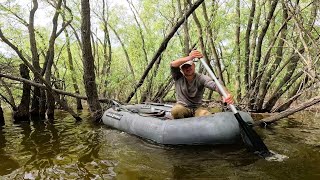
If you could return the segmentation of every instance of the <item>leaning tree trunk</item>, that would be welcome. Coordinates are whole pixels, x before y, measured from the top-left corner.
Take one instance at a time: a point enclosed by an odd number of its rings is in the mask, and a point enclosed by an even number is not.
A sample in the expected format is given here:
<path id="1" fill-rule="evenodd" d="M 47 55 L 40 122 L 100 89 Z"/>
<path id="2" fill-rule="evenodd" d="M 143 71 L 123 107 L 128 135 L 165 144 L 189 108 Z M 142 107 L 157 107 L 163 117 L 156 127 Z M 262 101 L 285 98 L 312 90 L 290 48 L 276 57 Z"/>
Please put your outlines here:
<path id="1" fill-rule="evenodd" d="M 221 81 L 224 86 L 225 84 L 225 82 L 223 76 L 220 59 L 217 50 L 215 43 L 214 45 L 214 40 L 213 31 L 209 23 L 211 23 L 209 19 L 208 14 L 206 8 L 205 2 L 203 2 L 202 5 L 203 13 L 205 20 L 207 23 L 207 29 L 205 31 L 208 33 L 209 39 L 208 38 L 210 48 L 214 59 L 216 72 L 218 77 Z"/>
<path id="2" fill-rule="evenodd" d="M 255 92 L 255 88 L 257 83 L 258 83 L 258 77 L 259 67 L 262 55 L 262 49 L 263 41 L 269 27 L 275 11 L 276 7 L 278 3 L 278 0 L 274 0 L 271 5 L 270 10 L 269 12 L 265 23 L 261 30 L 261 32 L 258 37 L 256 51 L 255 58 L 252 67 L 252 71 L 253 71 L 251 79 L 251 84 L 249 92 L 249 108 L 252 109 L 253 109 L 255 100 L 256 95 L 257 97 L 258 92 Z"/>
<path id="3" fill-rule="evenodd" d="M 16 122 L 25 121 L 29 121 L 29 116 L 30 116 L 29 112 L 30 96 L 31 87 L 29 84 L 25 83 L 23 83 L 23 92 L 20 104 L 18 107 L 17 111 L 14 112 L 13 117 Z M 29 70 L 27 66 L 23 64 L 20 64 L 20 74 L 22 78 L 30 80 Z"/>
<path id="4" fill-rule="evenodd" d="M 0 101 L 0 126 L 1 126 L 5 125 L 5 123 L 3 111 L 1 104 L 1 99 Z M 1 128 L 2 127 L 0 127 L 0 128 Z"/>
<path id="5" fill-rule="evenodd" d="M 185 14 L 184 16 L 180 18 L 176 25 L 174 26 L 170 32 L 165 38 L 158 49 L 149 63 L 147 67 L 139 81 L 134 88 L 134 89 L 130 94 L 127 99 L 126 102 L 130 102 L 130 101 L 137 91 L 139 87 L 141 87 L 150 70 L 151 70 L 155 62 L 166 48 L 170 40 L 174 35 L 178 29 L 183 23 L 194 11 L 204 0 L 199 0 L 195 2 Z"/>
<path id="6" fill-rule="evenodd" d="M 320 96 L 317 96 L 301 104 L 294 108 L 290 109 L 289 109 L 278 114 L 274 116 L 268 117 L 255 122 L 254 124 L 257 125 L 268 123 L 272 123 L 295 113 L 305 109 L 309 107 L 318 103 L 320 103 Z"/>
<path id="7" fill-rule="evenodd" d="M 93 114 L 92 114 L 95 121 L 99 121 L 102 114 L 101 110 L 102 110 L 101 106 L 99 102 L 96 81 L 95 83 L 94 63 L 94 59 L 92 54 L 92 50 L 90 38 L 91 31 L 90 28 L 90 5 L 89 0 L 81 0 L 81 19 L 82 17 L 81 25 L 81 29 L 82 49 L 83 65 L 84 73 L 83 77 L 87 98 L 88 96 L 88 102 L 90 110 Z"/>
<path id="8" fill-rule="evenodd" d="M 75 93 L 80 94 L 80 92 L 77 79 L 76 78 L 75 71 L 73 63 L 73 59 L 70 46 L 70 41 L 69 34 L 67 30 L 65 30 L 66 44 L 67 51 L 68 57 L 68 63 L 71 74 L 72 83 L 75 91 Z M 81 102 L 81 99 L 77 98 L 76 99 L 77 108 L 78 110 L 83 109 Z"/>
<path id="9" fill-rule="evenodd" d="M 305 78 L 300 80 L 300 82 L 296 84 L 296 86 L 289 92 L 288 96 L 288 100 L 284 103 L 278 106 L 271 111 L 274 112 L 281 112 L 287 110 L 293 102 L 299 98 L 299 97 L 303 94 L 298 92 L 300 91 L 304 91 L 300 89 L 303 89 L 305 85 L 306 86 L 307 83 L 309 78 L 307 77 Z"/>
<path id="10" fill-rule="evenodd" d="M 185 56 L 187 56 L 189 53 L 190 45 L 189 30 L 188 26 L 188 22 L 187 20 L 183 23 L 182 27 L 183 25 L 183 35 L 184 33 L 183 40 L 183 51 Z M 182 7 L 181 2 L 180 0 L 177 1 L 178 6 L 179 16 L 182 17 L 183 15 Z M 184 0 L 182 1 L 186 2 Z M 184 3 L 185 5 L 187 4 L 185 3 Z"/>
<path id="11" fill-rule="evenodd" d="M 283 5 L 283 20 L 284 26 L 281 30 L 280 38 L 279 39 L 277 48 L 276 52 L 276 56 L 275 60 L 271 66 L 264 75 L 262 79 L 262 82 L 260 86 L 259 98 L 261 98 L 257 101 L 257 105 L 258 109 L 261 109 L 268 90 L 271 84 L 271 80 L 272 76 L 280 64 L 283 58 L 284 45 L 286 37 L 287 37 L 287 27 L 288 15 L 288 11 L 285 5 Z"/>
<path id="12" fill-rule="evenodd" d="M 192 15 L 194 20 L 197 27 L 199 38 L 200 46 L 202 53 L 203 54 L 205 59 L 207 63 L 211 70 L 212 69 L 213 71 L 212 67 L 210 63 L 210 61 L 207 54 L 206 49 L 203 38 L 203 32 L 201 24 L 195 12 L 193 12 Z M 191 0 L 188 0 L 189 5 L 191 5 Z M 203 69 L 200 69 L 200 73 L 202 70 Z M 223 81 L 222 82 L 224 85 Z"/>
<path id="13" fill-rule="evenodd" d="M 153 102 L 161 102 L 163 97 L 167 94 L 167 90 L 171 88 L 173 84 L 173 80 L 171 75 L 166 78 L 165 82 L 164 82 L 159 86 L 158 90 L 152 99 Z"/>
<path id="14" fill-rule="evenodd" d="M 133 3 L 128 0 L 127 1 L 132 12 L 136 23 L 138 27 L 140 38 L 141 38 L 142 48 L 144 58 L 146 65 L 148 62 L 148 56 L 145 41 L 145 37 L 143 33 L 143 30 L 138 20 L 138 18 L 134 10 L 135 9 Z M 150 99 L 151 93 L 150 89 L 152 88 L 152 80 L 153 76 L 147 78 L 147 83 L 148 83 L 147 87 L 143 93 L 141 93 L 141 95 L 140 102 L 144 102 L 148 99 Z"/>

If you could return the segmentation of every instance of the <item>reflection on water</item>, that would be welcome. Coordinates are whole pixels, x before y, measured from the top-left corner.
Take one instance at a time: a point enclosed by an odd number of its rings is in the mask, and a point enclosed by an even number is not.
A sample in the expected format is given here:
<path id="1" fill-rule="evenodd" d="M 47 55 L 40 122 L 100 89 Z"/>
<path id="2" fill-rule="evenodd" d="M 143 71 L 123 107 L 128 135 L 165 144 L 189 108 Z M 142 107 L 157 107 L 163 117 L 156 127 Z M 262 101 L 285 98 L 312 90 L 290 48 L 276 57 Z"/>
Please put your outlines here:
<path id="1" fill-rule="evenodd" d="M 269 129 L 262 129 L 258 130 L 268 147 L 275 152 L 286 155 L 290 158 L 282 162 L 270 162 L 253 155 L 245 149 L 243 145 L 221 146 L 165 146 L 153 143 L 117 130 L 91 124 L 90 121 L 76 122 L 67 113 L 58 112 L 55 122 L 33 120 L 29 123 L 11 124 L 9 116 L 6 116 L 7 125 L 0 128 L 0 179 L 249 179 L 320 179 L 320 127 L 319 116 L 300 114 L 287 120 L 281 121 L 275 126 Z M 88 114 L 82 113 L 83 119 L 87 119 Z"/>
<path id="2" fill-rule="evenodd" d="M 5 174 L 9 174 L 13 171 L 19 168 L 19 163 L 10 155 L 6 153 L 6 146 L 8 142 L 7 141 L 5 137 L 5 131 L 4 127 L 1 126 L 0 129 L 0 176 L 7 175 Z"/>

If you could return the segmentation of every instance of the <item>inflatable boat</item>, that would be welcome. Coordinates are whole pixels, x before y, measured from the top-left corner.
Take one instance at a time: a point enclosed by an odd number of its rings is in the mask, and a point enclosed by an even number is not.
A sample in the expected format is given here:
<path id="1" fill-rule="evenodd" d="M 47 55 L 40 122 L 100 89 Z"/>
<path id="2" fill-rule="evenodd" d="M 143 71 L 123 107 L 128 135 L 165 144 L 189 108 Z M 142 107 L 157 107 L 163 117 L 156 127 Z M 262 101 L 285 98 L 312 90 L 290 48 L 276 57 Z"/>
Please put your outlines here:
<path id="1" fill-rule="evenodd" d="M 223 112 L 217 113 L 207 116 L 186 118 L 182 119 L 172 119 L 170 113 L 172 106 L 167 104 L 138 104 L 134 105 L 123 105 L 110 108 L 105 111 L 102 118 L 103 123 L 109 126 L 117 129 L 143 138 L 148 139 L 160 144 L 185 145 L 208 144 L 212 145 L 225 144 L 232 144 L 241 142 L 240 130 L 239 125 L 233 113 L 231 112 Z M 252 123 L 253 121 L 250 115 L 245 112 L 239 112 L 246 123 Z"/>

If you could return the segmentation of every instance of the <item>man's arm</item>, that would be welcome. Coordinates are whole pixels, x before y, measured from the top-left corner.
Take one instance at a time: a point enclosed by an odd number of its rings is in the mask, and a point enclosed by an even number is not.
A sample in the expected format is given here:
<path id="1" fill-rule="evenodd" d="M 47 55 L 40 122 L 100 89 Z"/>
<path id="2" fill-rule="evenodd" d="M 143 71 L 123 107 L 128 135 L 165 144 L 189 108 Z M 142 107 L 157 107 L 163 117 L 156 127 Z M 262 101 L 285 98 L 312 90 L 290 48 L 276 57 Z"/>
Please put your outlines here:
<path id="1" fill-rule="evenodd" d="M 228 104 L 232 104 L 234 103 L 232 95 L 229 93 L 227 89 L 223 86 L 223 88 L 225 91 L 227 95 L 226 99 L 222 94 L 218 88 L 215 83 L 209 76 L 203 75 L 205 82 L 204 81 L 204 86 L 219 93 L 223 100 L 223 102 L 226 102 Z"/>
<path id="2" fill-rule="evenodd" d="M 181 66 L 179 65 L 181 65 L 186 62 L 194 59 L 195 58 L 202 58 L 203 56 L 200 51 L 196 50 L 194 50 L 190 52 L 189 56 L 183 57 L 175 60 L 170 63 L 170 66 L 173 67 L 177 68 Z"/>

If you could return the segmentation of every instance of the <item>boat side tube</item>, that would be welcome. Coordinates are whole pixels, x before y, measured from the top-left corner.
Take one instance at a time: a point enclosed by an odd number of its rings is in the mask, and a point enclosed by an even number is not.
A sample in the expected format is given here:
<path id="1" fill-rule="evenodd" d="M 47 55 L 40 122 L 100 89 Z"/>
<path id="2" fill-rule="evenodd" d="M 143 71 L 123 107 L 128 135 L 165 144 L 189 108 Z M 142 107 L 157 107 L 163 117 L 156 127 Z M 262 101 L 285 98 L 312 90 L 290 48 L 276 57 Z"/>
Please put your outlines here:
<path id="1" fill-rule="evenodd" d="M 172 120 L 165 120 L 154 117 L 146 116 L 141 116 L 140 114 L 127 111 L 117 111 L 111 108 L 103 114 L 103 123 L 107 125 L 125 132 L 163 144 L 184 144 L 188 145 L 193 144 L 232 144 L 237 142 L 241 142 L 239 125 L 232 112 L 222 112 L 207 116 L 189 118 Z M 248 113 L 243 112 L 239 112 L 246 122 L 254 122 Z"/>

